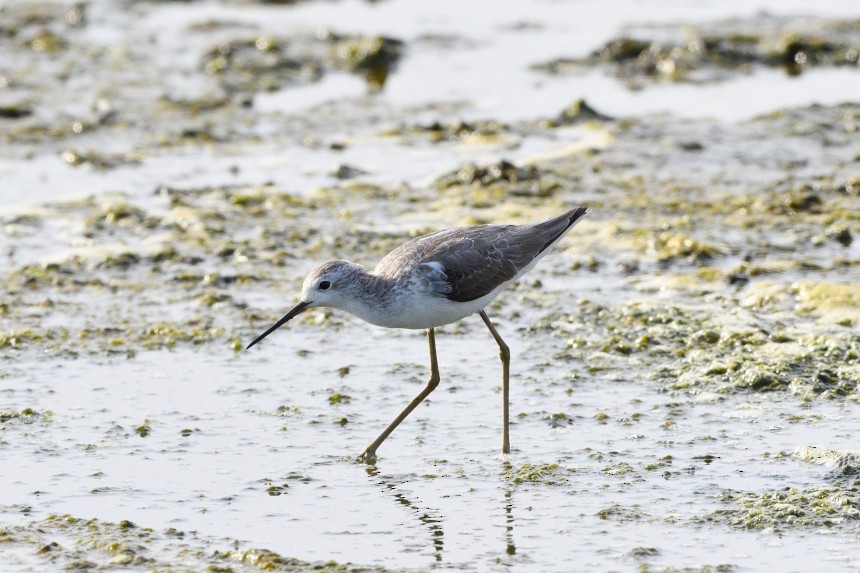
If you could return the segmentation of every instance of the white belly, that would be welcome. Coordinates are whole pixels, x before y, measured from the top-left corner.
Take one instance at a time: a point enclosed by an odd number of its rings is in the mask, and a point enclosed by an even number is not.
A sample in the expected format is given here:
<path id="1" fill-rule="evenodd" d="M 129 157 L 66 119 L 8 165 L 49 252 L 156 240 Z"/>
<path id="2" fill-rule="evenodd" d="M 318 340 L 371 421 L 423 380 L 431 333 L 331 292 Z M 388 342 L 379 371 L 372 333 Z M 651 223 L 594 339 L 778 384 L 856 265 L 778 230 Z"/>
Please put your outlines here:
<path id="1" fill-rule="evenodd" d="M 429 329 L 452 323 L 478 312 L 488 305 L 508 283 L 506 282 L 489 294 L 476 300 L 465 302 L 455 302 L 440 296 L 415 293 L 409 293 L 399 297 L 386 309 L 373 312 L 366 308 L 358 309 L 349 309 L 349 311 L 365 321 L 378 326 L 393 328 L 420 329 Z"/>

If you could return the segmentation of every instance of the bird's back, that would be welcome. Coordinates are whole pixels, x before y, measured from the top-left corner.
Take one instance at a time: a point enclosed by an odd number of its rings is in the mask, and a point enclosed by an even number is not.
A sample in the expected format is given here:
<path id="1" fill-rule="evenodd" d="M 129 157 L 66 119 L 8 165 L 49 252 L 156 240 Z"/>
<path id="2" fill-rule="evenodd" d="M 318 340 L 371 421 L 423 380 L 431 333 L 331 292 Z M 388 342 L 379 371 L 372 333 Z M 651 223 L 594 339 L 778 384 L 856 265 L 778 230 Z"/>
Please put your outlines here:
<path id="1" fill-rule="evenodd" d="M 396 280 L 417 271 L 429 269 L 443 274 L 448 287 L 442 295 L 455 302 L 468 302 L 482 297 L 524 273 L 544 254 L 588 211 L 584 208 L 577 208 L 561 215 L 535 223 L 522 225 L 483 225 L 445 230 L 412 239 L 394 250 L 381 260 L 374 271 L 374 275 Z"/>

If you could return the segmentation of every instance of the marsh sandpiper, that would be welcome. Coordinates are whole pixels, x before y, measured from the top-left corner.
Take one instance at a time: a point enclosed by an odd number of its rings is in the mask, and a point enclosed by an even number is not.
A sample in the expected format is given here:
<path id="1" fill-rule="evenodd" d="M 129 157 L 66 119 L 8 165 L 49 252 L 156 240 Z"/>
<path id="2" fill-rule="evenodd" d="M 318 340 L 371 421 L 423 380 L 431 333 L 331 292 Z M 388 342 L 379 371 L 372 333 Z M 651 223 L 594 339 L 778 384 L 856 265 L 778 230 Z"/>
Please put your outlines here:
<path id="1" fill-rule="evenodd" d="M 391 328 L 426 329 L 430 353 L 430 377 L 426 386 L 364 451 L 357 459 L 368 462 L 375 460 L 377 449 L 390 434 L 438 385 L 440 380 L 435 345 L 435 328 L 478 313 L 499 346 L 502 365 L 503 417 L 502 454 L 510 453 L 509 426 L 509 385 L 510 351 L 484 310 L 505 287 L 526 273 L 563 238 L 566 234 L 589 210 L 584 207 L 577 207 L 557 216 L 534 223 L 519 225 L 482 225 L 449 229 L 414 238 L 394 250 L 384 257 L 371 273 L 361 266 L 345 260 L 329 260 L 311 271 L 304 282 L 300 302 L 270 328 L 248 344 L 250 348 L 304 310 L 316 307 L 328 307 L 346 311 L 374 325 Z"/>

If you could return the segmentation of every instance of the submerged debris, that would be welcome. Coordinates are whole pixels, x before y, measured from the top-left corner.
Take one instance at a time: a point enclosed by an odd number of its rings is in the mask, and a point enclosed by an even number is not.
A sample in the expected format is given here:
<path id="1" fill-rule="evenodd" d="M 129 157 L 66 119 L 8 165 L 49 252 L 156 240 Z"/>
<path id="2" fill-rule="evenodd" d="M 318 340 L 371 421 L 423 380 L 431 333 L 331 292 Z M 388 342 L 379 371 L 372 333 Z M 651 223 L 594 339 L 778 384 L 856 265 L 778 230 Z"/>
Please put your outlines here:
<path id="1" fill-rule="evenodd" d="M 404 45 L 400 40 L 378 36 L 369 37 L 340 35 L 326 32 L 313 35 L 300 35 L 287 38 L 261 37 L 245 40 L 228 41 L 212 48 L 204 55 L 202 66 L 207 72 L 215 76 L 231 92 L 273 91 L 292 86 L 319 81 L 327 71 L 343 70 L 363 75 L 370 91 L 379 91 L 383 88 L 388 76 L 402 55 Z"/>
<path id="2" fill-rule="evenodd" d="M 552 196 L 563 189 L 563 178 L 549 170 L 542 169 L 535 165 L 520 166 L 503 159 L 496 163 L 485 165 L 467 164 L 455 171 L 437 178 L 433 186 L 441 192 L 451 194 L 462 203 L 474 208 L 483 208 L 491 206 L 495 203 L 504 201 L 506 197 L 547 198 Z"/>
<path id="3" fill-rule="evenodd" d="M 771 16 L 757 16 L 746 20 L 737 19 L 696 26 L 670 27 L 644 27 L 634 36 L 624 36 L 613 39 L 584 58 L 562 58 L 535 65 L 534 69 L 555 74 L 593 66 L 612 66 L 616 75 L 637 86 L 641 78 L 678 82 L 702 82 L 720 80 L 739 72 L 748 72 L 752 66 L 780 67 L 791 75 L 798 75 L 808 68 L 820 66 L 844 66 L 857 67 L 860 56 L 860 34 L 856 23 L 808 18 L 775 18 Z M 656 35 L 662 39 L 648 39 Z"/>
<path id="4" fill-rule="evenodd" d="M 582 99 L 578 99 L 571 104 L 560 113 L 557 118 L 546 123 L 547 126 L 552 127 L 571 125 L 588 122 L 595 121 L 603 122 L 612 120 L 613 118 L 599 112 Z"/>
<path id="5" fill-rule="evenodd" d="M 478 120 L 474 121 L 441 122 L 437 121 L 427 124 L 413 125 L 404 125 L 397 128 L 384 131 L 381 135 L 390 136 L 399 136 L 405 139 L 412 135 L 428 137 L 432 143 L 454 142 L 478 144 L 483 143 L 497 143 L 506 135 L 510 134 L 511 128 L 504 123 L 494 120 Z"/>

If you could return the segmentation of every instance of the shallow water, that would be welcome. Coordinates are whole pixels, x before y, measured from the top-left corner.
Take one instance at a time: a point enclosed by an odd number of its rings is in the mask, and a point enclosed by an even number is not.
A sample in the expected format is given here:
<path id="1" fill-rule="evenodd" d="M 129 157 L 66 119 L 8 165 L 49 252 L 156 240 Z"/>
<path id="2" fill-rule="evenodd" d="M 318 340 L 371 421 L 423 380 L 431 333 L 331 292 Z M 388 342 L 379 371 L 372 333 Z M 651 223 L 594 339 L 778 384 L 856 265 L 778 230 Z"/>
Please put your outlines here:
<path id="1" fill-rule="evenodd" d="M 0 274 L 0 570 L 18 571 L 102 568 L 110 570 L 338 570 L 329 561 L 396 570 L 860 570 L 857 464 L 860 292 L 857 66 L 810 66 L 797 76 L 763 65 L 707 83 L 643 79 L 635 90 L 599 66 L 551 76 L 531 67 L 558 57 L 582 57 L 623 33 L 659 34 L 717 21 L 768 22 L 813 11 L 806 3 L 546 2 L 413 4 L 399 1 L 260 4 L 250 2 L 84 3 L 86 25 L 70 23 L 67 4 L 29 3 L 14 34 L 0 35 L 0 58 L 15 64 L 0 72 L 0 105 L 32 112 L 20 118 L 0 118 Z M 532 273 L 487 309 L 512 350 L 512 456 L 500 456 L 501 394 L 498 349 L 477 317 L 443 328 L 437 338 L 442 384 L 380 449 L 376 466 L 351 461 L 426 383 L 428 357 L 423 333 L 377 329 L 337 312 L 313 311 L 245 353 L 243 346 L 291 306 L 306 272 L 321 260 L 338 255 L 370 265 L 410 235 L 473 221 L 529 221 L 584 202 L 594 210 Z M 213 46 L 270 37 L 304 46 L 324 28 L 341 34 L 390 35 L 407 46 L 377 94 L 362 74 L 322 63 L 320 79 L 245 94 L 205 71 L 204 57 Z M 580 97 L 608 117 L 556 125 L 560 112 Z M 813 16 L 856 23 L 856 2 L 845 0 L 815 6 Z M 802 454 L 812 444 L 841 460 L 841 473 Z M 48 29 L 57 34 L 58 50 L 46 56 L 29 41 Z M 491 164 L 504 173 L 509 179 L 467 181 L 469 173 Z M 336 175 L 343 165 L 361 171 L 352 178 Z"/>
<path id="2" fill-rule="evenodd" d="M 438 337 L 443 385 L 382 447 L 377 468 L 349 461 L 418 389 L 423 378 L 421 336 L 372 331 L 373 345 L 385 344 L 385 352 L 368 358 L 366 328 L 358 324 L 333 334 L 301 327 L 279 335 L 259 352 L 227 357 L 185 350 L 143 354 L 132 360 L 103 360 L 11 367 L 3 384 L 4 402 L 54 412 L 50 423 L 8 427 L 4 437 L 5 499 L 32 508 L 26 515 L 7 510 L 6 518 L 14 524 L 46 511 L 195 531 L 216 539 L 234 539 L 305 560 L 334 560 L 394 567 L 552 570 L 562 562 L 582 563 L 585 568 L 624 569 L 643 560 L 653 566 L 714 566 L 724 563 L 751 569 L 809 570 L 825 560 L 850 568 L 858 567 L 855 534 L 829 535 L 823 549 L 819 536 L 719 530 L 692 520 L 722 506 L 716 499 L 721 489 L 763 490 L 826 485 L 821 468 L 776 455 L 807 443 L 850 449 L 857 430 L 853 407 L 822 403 L 802 409 L 804 421 L 786 422 L 785 413 L 797 411 L 795 400 L 752 397 L 681 401 L 628 380 L 587 379 L 571 384 L 564 368 L 546 366 L 539 377 L 528 373 L 537 348 L 551 350 L 558 338 L 512 336 L 516 385 L 512 407 L 515 417 L 511 464 L 559 464 L 543 481 L 518 483 L 503 474 L 506 466 L 497 453 L 499 416 L 496 366 L 492 344 L 476 325 L 465 334 Z M 346 404 L 330 405 L 332 391 L 353 396 Z M 570 419 L 553 428 L 547 414 L 560 412 Z M 349 364 L 351 372 L 340 380 L 336 369 Z M 145 423 L 152 431 L 144 437 L 134 430 Z M 296 357 L 298 348 L 314 349 L 307 357 Z M 392 373 L 393 359 L 406 366 Z M 648 548 L 648 557 L 637 556 L 637 548 Z"/>

